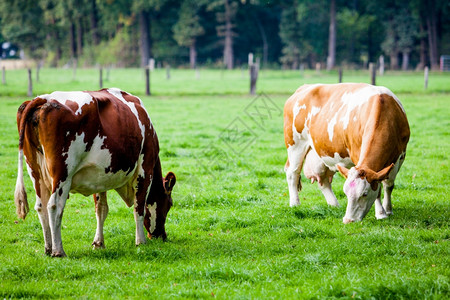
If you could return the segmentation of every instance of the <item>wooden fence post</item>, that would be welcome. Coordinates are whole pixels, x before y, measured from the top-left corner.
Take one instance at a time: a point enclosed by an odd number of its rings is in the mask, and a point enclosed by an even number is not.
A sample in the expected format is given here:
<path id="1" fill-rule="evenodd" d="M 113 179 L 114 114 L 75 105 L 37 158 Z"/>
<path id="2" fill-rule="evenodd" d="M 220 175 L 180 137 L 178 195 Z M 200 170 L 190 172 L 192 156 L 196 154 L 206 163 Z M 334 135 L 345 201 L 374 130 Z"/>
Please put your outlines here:
<path id="1" fill-rule="evenodd" d="M 196 78 L 198 81 L 200 78 L 200 72 L 198 68 L 196 67 L 198 66 L 195 66 L 195 70 Z"/>
<path id="2" fill-rule="evenodd" d="M 171 77 L 170 72 L 170 66 L 168 63 L 166 66 L 166 76 L 167 80 L 170 80 Z"/>
<path id="3" fill-rule="evenodd" d="M 382 54 L 379 58 L 379 75 L 382 76 L 384 75 L 384 57 Z"/>
<path id="4" fill-rule="evenodd" d="M 102 67 L 100 67 L 99 72 L 99 84 L 101 90 L 103 87 L 103 71 Z"/>
<path id="5" fill-rule="evenodd" d="M 371 79 L 371 83 L 372 85 L 376 85 L 376 73 L 375 64 L 373 63 L 369 63 L 369 71 Z"/>
<path id="6" fill-rule="evenodd" d="M 428 87 L 429 71 L 429 69 L 427 65 L 424 69 L 424 85 L 425 91 Z"/>
<path id="7" fill-rule="evenodd" d="M 256 84 L 258 77 L 259 65 L 257 64 L 251 64 L 250 67 L 249 72 L 250 70 L 250 93 L 251 95 L 255 95 L 256 93 Z"/>
<path id="8" fill-rule="evenodd" d="M 33 95 L 32 88 L 32 71 L 29 67 L 28 72 L 28 89 L 27 96 L 30 97 Z"/>
<path id="9" fill-rule="evenodd" d="M 150 86 L 150 69 L 148 68 L 145 69 L 146 85 L 146 95 L 150 96 L 151 95 Z"/>
<path id="10" fill-rule="evenodd" d="M 2 84 L 5 85 L 6 85 L 6 75 L 5 66 L 3 66 L 2 69 Z"/>
<path id="11" fill-rule="evenodd" d="M 72 62 L 73 66 L 72 64 L 73 70 L 73 76 L 72 80 L 76 80 L 77 63 L 77 59 L 74 59 Z"/>

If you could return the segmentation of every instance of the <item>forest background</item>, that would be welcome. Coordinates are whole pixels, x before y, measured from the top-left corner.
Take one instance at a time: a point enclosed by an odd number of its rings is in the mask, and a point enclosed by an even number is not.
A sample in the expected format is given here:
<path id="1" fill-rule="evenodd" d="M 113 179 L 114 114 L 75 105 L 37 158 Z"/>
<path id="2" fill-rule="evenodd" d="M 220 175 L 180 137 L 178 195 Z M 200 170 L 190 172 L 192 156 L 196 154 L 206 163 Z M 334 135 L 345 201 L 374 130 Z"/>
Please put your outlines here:
<path id="1" fill-rule="evenodd" d="M 0 4 L 0 41 L 3 59 L 13 53 L 27 57 L 47 66 L 56 67 L 76 65 L 86 67 L 97 65 L 123 67 L 147 66 L 150 58 L 154 58 L 157 66 L 195 67 L 199 66 L 231 69 L 246 65 L 250 52 L 260 59 L 262 68 L 282 68 L 286 69 L 313 68 L 319 63 L 325 68 L 331 69 L 337 66 L 355 69 L 365 68 L 369 62 L 377 62 L 382 54 L 389 69 L 422 69 L 425 65 L 435 70 L 439 68 L 440 55 L 450 54 L 450 2 L 446 0 L 282 0 L 113 0 L 2 0 Z M 8 48 L 10 42 L 22 51 L 12 51 Z"/>

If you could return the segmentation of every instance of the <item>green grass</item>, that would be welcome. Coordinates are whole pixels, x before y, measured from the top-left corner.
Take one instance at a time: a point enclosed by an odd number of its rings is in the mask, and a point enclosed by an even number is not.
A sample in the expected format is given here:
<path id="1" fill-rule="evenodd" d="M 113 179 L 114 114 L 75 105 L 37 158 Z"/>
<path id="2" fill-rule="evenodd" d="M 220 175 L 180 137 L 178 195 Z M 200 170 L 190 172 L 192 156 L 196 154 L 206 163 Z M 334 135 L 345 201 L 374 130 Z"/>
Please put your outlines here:
<path id="1" fill-rule="evenodd" d="M 17 167 L 17 150 L 18 138 L 14 115 L 24 99 L 26 84 L 19 79 L 23 71 L 9 71 L 7 86 L 0 87 L 0 298 L 27 298 L 183 298 L 282 299 L 303 298 L 448 299 L 450 292 L 450 254 L 449 239 L 450 195 L 449 191 L 450 113 L 450 74 L 432 73 L 429 90 L 423 92 L 422 73 L 398 73 L 379 78 L 378 83 L 386 85 L 398 95 L 407 111 L 412 133 L 405 162 L 399 174 L 393 194 L 394 216 L 382 221 L 375 220 L 373 208 L 362 222 L 342 225 L 346 202 L 342 187 L 344 180 L 339 175 L 335 175 L 334 190 L 341 204 L 340 208 L 328 207 L 318 188 L 304 180 L 300 207 L 288 207 L 287 186 L 283 170 L 286 157 L 283 138 L 281 110 L 287 97 L 303 82 L 336 82 L 336 74 L 295 73 L 290 71 L 263 71 L 257 88 L 267 94 L 257 98 L 246 95 L 248 82 L 246 72 L 243 80 L 240 71 L 228 72 L 202 70 L 199 81 L 190 70 L 174 70 L 170 81 L 161 70 L 152 76 L 155 97 L 143 97 L 141 90 L 142 79 L 140 70 L 112 70 L 107 86 L 117 86 L 141 96 L 157 130 L 160 141 L 163 172 L 174 171 L 178 179 L 173 193 L 174 203 L 166 224 L 169 241 L 152 240 L 138 247 L 134 246 L 134 221 L 132 213 L 114 191 L 109 193 L 110 212 L 105 224 L 106 249 L 93 251 L 91 247 L 96 225 L 93 200 L 89 197 L 71 195 L 64 212 L 62 237 L 68 259 L 55 259 L 45 256 L 42 232 L 36 211 L 32 210 L 25 221 L 17 220 L 13 199 Z M 36 94 L 60 90 L 97 89 L 96 72 L 78 69 L 77 81 L 72 81 L 72 71 L 43 69 L 40 83 L 35 86 Z M 264 103 L 275 106 L 263 119 L 252 119 L 245 113 L 258 105 L 261 110 Z M 345 81 L 368 81 L 365 73 L 353 72 L 344 77 Z M 31 209 L 34 205 L 32 183 L 26 175 L 26 184 Z"/>

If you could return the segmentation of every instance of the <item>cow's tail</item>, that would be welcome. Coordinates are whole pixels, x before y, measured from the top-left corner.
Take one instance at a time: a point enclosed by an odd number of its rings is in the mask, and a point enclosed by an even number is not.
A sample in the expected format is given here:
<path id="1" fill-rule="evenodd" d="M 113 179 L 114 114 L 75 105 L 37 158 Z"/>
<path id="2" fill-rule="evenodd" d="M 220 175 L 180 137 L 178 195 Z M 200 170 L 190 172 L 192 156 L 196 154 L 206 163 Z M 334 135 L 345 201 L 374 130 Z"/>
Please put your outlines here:
<path id="1" fill-rule="evenodd" d="M 17 177 L 14 197 L 16 209 L 16 212 L 19 218 L 24 219 L 29 211 L 29 207 L 27 199 L 27 194 L 25 188 L 24 182 L 23 167 L 23 159 L 24 157 L 23 148 L 26 124 L 28 123 L 36 110 L 40 108 L 43 104 L 47 102 L 45 99 L 37 98 L 32 101 L 28 101 L 23 103 L 19 108 L 17 115 L 17 122 L 19 134 L 19 144 L 18 167 L 18 173 Z"/>

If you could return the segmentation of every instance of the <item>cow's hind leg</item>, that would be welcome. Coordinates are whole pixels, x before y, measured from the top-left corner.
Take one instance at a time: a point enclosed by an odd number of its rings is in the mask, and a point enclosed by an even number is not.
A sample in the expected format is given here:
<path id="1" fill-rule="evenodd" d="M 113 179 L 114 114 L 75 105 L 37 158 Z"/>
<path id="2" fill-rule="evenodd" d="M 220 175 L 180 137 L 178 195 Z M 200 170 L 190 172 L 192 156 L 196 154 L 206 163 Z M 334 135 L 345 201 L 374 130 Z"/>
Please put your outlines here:
<path id="1" fill-rule="evenodd" d="M 404 155 L 401 155 L 396 163 L 394 167 L 389 174 L 388 178 L 382 181 L 384 192 L 384 196 L 382 206 L 381 203 L 379 197 L 378 197 L 376 203 L 375 201 L 376 207 L 381 207 L 379 211 L 383 210 L 385 214 L 385 218 L 393 214 L 392 209 L 391 197 L 394 186 L 395 179 L 404 161 Z M 378 219 L 378 210 L 376 210 L 376 215 Z"/>
<path id="2" fill-rule="evenodd" d="M 63 249 L 61 234 L 61 225 L 63 213 L 66 201 L 68 197 L 70 189 L 71 182 L 67 182 L 62 183 L 58 182 L 54 183 L 55 188 L 50 198 L 48 203 L 48 207 L 49 223 L 51 232 L 52 240 L 52 249 L 51 256 L 56 257 L 65 257 L 66 255 Z"/>
<path id="3" fill-rule="evenodd" d="M 50 227 L 49 222 L 48 210 L 47 209 L 50 196 L 50 192 L 45 186 L 41 185 L 40 190 L 41 197 L 37 196 L 36 197 L 35 210 L 37 211 L 42 228 L 43 232 L 44 239 L 45 245 L 45 254 L 50 255 L 52 251 L 52 239 Z"/>
<path id="4" fill-rule="evenodd" d="M 286 177 L 289 189 L 290 206 L 296 206 L 300 204 L 299 196 L 298 194 L 302 187 L 301 184 L 301 171 L 304 159 L 308 151 L 309 146 L 306 143 L 289 146 L 287 150 L 288 154 L 288 159 L 285 166 Z"/>
<path id="5" fill-rule="evenodd" d="M 393 214 L 392 210 L 391 195 L 394 188 L 394 180 L 388 180 L 390 179 L 383 181 L 384 195 L 383 203 L 383 207 L 385 211 L 388 216 Z"/>
<path id="6" fill-rule="evenodd" d="M 97 227 L 95 237 L 93 242 L 92 245 L 94 249 L 103 248 L 105 248 L 103 230 L 104 222 L 107 216 L 109 210 L 107 201 L 106 192 L 101 192 L 103 193 L 96 194 L 92 197 L 94 197 L 96 215 L 97 223 Z"/>

